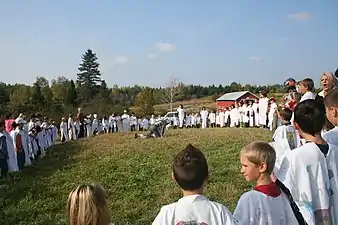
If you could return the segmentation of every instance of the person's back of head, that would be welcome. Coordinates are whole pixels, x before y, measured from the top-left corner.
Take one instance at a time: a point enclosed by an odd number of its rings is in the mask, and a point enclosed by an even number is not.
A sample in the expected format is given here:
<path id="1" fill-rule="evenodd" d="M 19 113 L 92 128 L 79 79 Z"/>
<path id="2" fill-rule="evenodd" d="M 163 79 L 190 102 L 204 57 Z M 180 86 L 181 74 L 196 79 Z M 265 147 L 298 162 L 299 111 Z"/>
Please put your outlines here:
<path id="1" fill-rule="evenodd" d="M 288 108 L 286 108 L 282 109 L 279 113 L 279 114 L 282 120 L 286 122 L 290 122 L 292 117 L 293 112 L 292 111 L 292 110 Z"/>
<path id="2" fill-rule="evenodd" d="M 207 161 L 204 155 L 200 150 L 193 146 L 194 145 L 189 144 L 189 145 L 175 156 L 173 162 L 172 167 L 173 173 L 173 177 L 183 191 L 193 191 L 201 189 L 205 184 L 208 178 L 209 173 L 208 172 L 208 168 Z"/>
<path id="3" fill-rule="evenodd" d="M 11 125 L 14 131 L 16 129 L 18 125 L 17 124 L 14 120 Z"/>
<path id="4" fill-rule="evenodd" d="M 67 212 L 69 223 L 71 225 L 109 225 L 111 222 L 111 216 L 108 205 L 107 195 L 104 189 L 100 185 L 94 184 L 88 185 L 81 185 L 76 188 L 69 194 L 67 206 Z"/>
<path id="5" fill-rule="evenodd" d="M 297 128 L 304 134 L 308 134 L 314 136 L 317 134 L 320 134 L 322 130 L 325 123 L 326 118 L 325 115 L 325 107 L 323 103 L 312 99 L 308 99 L 300 103 L 295 107 L 294 114 L 294 123 Z"/>

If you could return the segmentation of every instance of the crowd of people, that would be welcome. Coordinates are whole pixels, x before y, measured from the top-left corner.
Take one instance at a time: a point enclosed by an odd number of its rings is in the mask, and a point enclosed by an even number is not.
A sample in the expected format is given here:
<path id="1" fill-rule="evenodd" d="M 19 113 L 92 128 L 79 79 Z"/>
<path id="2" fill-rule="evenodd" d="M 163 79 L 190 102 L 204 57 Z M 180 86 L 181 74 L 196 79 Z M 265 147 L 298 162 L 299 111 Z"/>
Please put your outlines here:
<path id="1" fill-rule="evenodd" d="M 312 79 L 307 78 L 296 83 L 294 79 L 289 79 L 286 83 L 288 90 L 284 97 L 284 102 L 277 106 L 271 105 L 276 102 L 267 99 L 266 91 L 262 91 L 258 103 L 258 126 L 269 127 L 278 126 L 274 133 L 271 143 L 255 141 L 243 147 L 240 152 L 241 173 L 247 181 L 255 182 L 255 187 L 241 196 L 233 213 L 228 210 L 226 206 L 216 202 L 208 200 L 203 194 L 205 185 L 210 177 L 207 161 L 202 151 L 190 144 L 175 156 L 172 163 L 172 177 L 181 189 L 183 197 L 176 202 L 162 207 L 154 220 L 152 225 L 219 224 L 231 225 L 236 224 L 250 225 L 283 224 L 338 224 L 338 97 L 337 78 L 331 73 L 323 73 L 320 79 L 322 91 L 317 94 L 313 93 L 314 83 Z M 97 184 L 83 185 L 79 186 L 70 193 L 67 206 L 69 224 L 74 225 L 96 224 L 109 225 L 112 221 L 104 188 Z M 10 154 L 17 155 L 29 146 L 27 134 L 24 130 L 25 120 L 19 116 L 12 124 L 17 125 L 12 136 L 5 131 L 7 122 L 0 121 L 0 152 L 1 172 L 6 161 L 10 161 Z M 46 128 L 40 139 L 35 131 L 36 152 L 41 154 L 55 143 L 55 125 L 44 122 L 40 126 Z M 77 131 L 67 127 L 68 132 L 63 135 L 60 127 L 61 135 L 74 139 L 74 136 L 79 138 L 95 134 L 96 128 L 92 123 L 88 133 L 84 116 L 79 108 L 77 119 L 79 123 Z M 178 110 L 178 127 L 183 127 L 185 116 L 183 105 Z M 128 131 L 131 124 L 129 119 L 121 129 Z M 269 120 L 269 114 L 271 107 L 275 107 L 274 117 Z M 35 157 L 39 158 L 37 154 L 25 156 L 31 159 Z M 202 118 L 201 128 L 207 127 Z M 16 159 L 18 165 L 24 154 Z M 40 118 L 34 119 L 35 127 Z M 28 135 L 32 132 L 28 125 Z M 104 130 L 110 133 L 109 126 Z M 211 125 L 209 112 L 207 117 Z M 248 123 L 242 120 L 238 123 Z M 204 116 L 203 109 L 200 115 Z"/>

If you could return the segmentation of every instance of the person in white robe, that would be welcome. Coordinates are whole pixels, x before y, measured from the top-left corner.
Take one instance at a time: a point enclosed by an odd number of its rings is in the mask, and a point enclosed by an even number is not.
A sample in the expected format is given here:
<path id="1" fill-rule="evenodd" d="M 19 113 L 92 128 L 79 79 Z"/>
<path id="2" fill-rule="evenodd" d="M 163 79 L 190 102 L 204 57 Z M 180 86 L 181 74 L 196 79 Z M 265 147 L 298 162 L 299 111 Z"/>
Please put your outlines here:
<path id="1" fill-rule="evenodd" d="M 136 131 L 137 125 L 138 120 L 134 113 L 133 112 L 130 118 L 130 125 L 132 133 L 134 131 Z"/>
<path id="2" fill-rule="evenodd" d="M 201 115 L 197 113 L 195 114 L 196 120 L 196 128 L 200 128 L 201 126 L 202 121 L 201 116 Z"/>
<path id="3" fill-rule="evenodd" d="M 179 126 L 179 118 L 175 116 L 174 115 L 173 121 L 173 125 L 174 129 L 178 128 Z"/>
<path id="4" fill-rule="evenodd" d="M 240 224 L 259 225 L 299 224 L 287 198 L 280 188 L 276 183 L 271 180 L 270 176 L 273 170 L 276 156 L 273 148 L 268 143 L 257 141 L 259 142 L 253 142 L 242 148 L 240 155 L 241 173 L 247 181 L 256 183 L 254 189 L 243 194 L 238 202 L 235 210 L 233 216 Z"/>
<path id="5" fill-rule="evenodd" d="M 214 111 L 211 111 L 208 117 L 210 123 L 210 127 L 212 128 L 216 127 L 216 115 Z"/>
<path id="6" fill-rule="evenodd" d="M 281 110 L 279 114 L 281 122 L 281 126 L 278 127 L 275 131 L 273 136 L 271 145 L 273 146 L 276 152 L 276 159 L 275 166 L 276 170 L 279 170 L 281 164 L 284 157 L 284 153 L 288 150 L 292 150 L 301 146 L 300 142 L 300 138 L 294 126 L 292 125 L 290 120 L 291 120 L 293 112 L 290 109 L 286 108 Z"/>
<path id="7" fill-rule="evenodd" d="M 236 109 L 234 105 L 232 105 L 231 108 L 229 115 L 230 115 L 230 127 L 234 127 L 237 126 L 237 121 L 238 123 L 237 118 L 237 116 Z"/>
<path id="8" fill-rule="evenodd" d="M 110 133 L 115 132 L 114 129 L 114 118 L 115 120 L 114 116 L 116 115 L 113 114 L 111 115 L 110 115 L 108 119 L 109 125 L 109 131 Z"/>
<path id="9" fill-rule="evenodd" d="M 123 127 L 123 132 L 128 133 L 126 132 L 130 132 L 130 117 L 127 112 L 127 110 L 124 110 L 124 114 L 121 116 Z"/>
<path id="10" fill-rule="evenodd" d="M 60 138 L 61 142 L 69 141 L 68 140 L 68 134 L 67 123 L 65 117 L 62 117 L 60 125 Z"/>
<path id="11" fill-rule="evenodd" d="M 108 133 L 109 131 L 109 121 L 107 117 L 105 115 L 102 120 L 103 131 L 104 133 Z"/>
<path id="12" fill-rule="evenodd" d="M 145 116 L 143 119 L 142 125 L 143 123 L 142 129 L 143 131 L 147 131 L 149 128 L 149 121 Z"/>
<path id="13" fill-rule="evenodd" d="M 201 128 L 204 129 L 208 127 L 208 114 L 209 114 L 205 107 L 203 107 L 200 113 L 201 119 Z"/>
<path id="14" fill-rule="evenodd" d="M 156 121 L 155 116 L 156 115 L 152 115 L 149 121 L 150 126 L 154 125 Z"/>
<path id="15" fill-rule="evenodd" d="M 76 134 L 75 129 L 74 122 L 72 114 L 69 114 L 68 123 L 68 127 L 67 125 L 68 131 L 68 136 L 69 140 L 76 140 Z"/>
<path id="16" fill-rule="evenodd" d="M 225 125 L 226 127 L 230 127 L 230 115 L 231 107 L 228 108 L 227 107 L 224 113 L 225 120 L 223 121 L 225 121 Z"/>
<path id="17" fill-rule="evenodd" d="M 249 103 L 249 104 L 247 108 L 247 114 L 249 118 L 249 127 L 254 127 L 255 125 L 255 113 L 253 107 L 253 103 L 251 99 L 248 103 Z"/>
<path id="18" fill-rule="evenodd" d="M 184 110 L 183 105 L 180 105 L 178 109 L 177 109 L 179 121 L 179 128 L 183 128 L 184 121 L 185 115 L 185 108 Z"/>
<path id="19" fill-rule="evenodd" d="M 329 201 L 337 194 L 331 191 L 330 178 L 328 167 L 327 159 L 331 146 L 326 143 L 321 136 L 321 130 L 325 123 L 325 107 L 314 100 L 305 100 L 297 105 L 294 112 L 294 126 L 298 129 L 300 134 L 306 141 L 303 146 L 295 149 L 286 151 L 282 162 L 280 168 L 276 173 L 276 177 L 289 189 L 293 198 L 308 225 L 325 224 L 326 220 L 331 218 L 332 203 Z M 327 224 L 332 224 L 328 220 Z M 303 117 L 305 113 L 307 116 Z"/>
<path id="20" fill-rule="evenodd" d="M 239 112 L 239 121 L 240 127 L 243 127 L 243 119 L 244 111 L 242 102 L 239 102 L 238 104 L 238 108 L 237 108 Z"/>
<path id="21" fill-rule="evenodd" d="M 216 123 L 215 121 L 216 127 L 220 127 L 220 119 L 219 112 L 216 112 L 216 121 L 215 119 Z"/>
<path id="22" fill-rule="evenodd" d="M 91 114 L 86 117 L 88 118 L 85 118 L 86 128 L 87 133 L 87 137 L 93 136 L 92 135 L 92 127 Z"/>
<path id="23" fill-rule="evenodd" d="M 0 134 L 0 135 L 4 135 L 6 138 L 7 147 L 8 157 L 7 161 L 8 167 L 8 171 L 10 172 L 14 172 L 19 171 L 18 163 L 17 158 L 17 154 L 14 147 L 14 143 L 12 138 L 10 134 L 5 130 Z"/>
<path id="24" fill-rule="evenodd" d="M 255 127 L 259 127 L 259 106 L 258 108 L 259 104 L 259 100 L 257 99 L 256 99 L 252 106 L 254 113 L 254 125 Z"/>
<path id="25" fill-rule="evenodd" d="M 219 120 L 220 126 L 222 129 L 225 125 L 226 124 L 225 119 L 225 113 L 223 109 L 219 112 Z"/>
<path id="26" fill-rule="evenodd" d="M 28 125 L 27 121 L 23 119 L 23 124 L 24 124 L 22 129 L 23 133 L 23 138 L 24 142 L 23 142 L 25 153 L 25 166 L 29 166 L 31 165 L 31 161 L 30 157 L 31 157 L 33 153 L 32 151 L 32 147 L 31 149 L 29 144 L 30 140 L 29 135 Z"/>
<path id="27" fill-rule="evenodd" d="M 242 106 L 242 117 L 243 127 L 249 127 L 249 118 L 248 107 L 247 103 L 244 103 Z"/>
<path id="28" fill-rule="evenodd" d="M 52 140 L 54 144 L 55 144 L 58 138 L 58 129 L 56 125 L 55 121 L 52 121 L 52 133 L 53 137 L 52 135 L 53 139 Z"/>
<path id="29" fill-rule="evenodd" d="M 74 123 L 75 130 L 74 128 L 75 132 L 75 134 L 76 140 L 79 136 L 80 131 L 81 127 L 81 124 L 79 119 L 77 117 Z"/>
<path id="30" fill-rule="evenodd" d="M 191 126 L 192 128 L 196 128 L 197 124 L 197 118 L 196 114 L 191 113 L 193 114 L 190 115 L 191 121 Z"/>
<path id="31" fill-rule="evenodd" d="M 143 120 L 140 116 L 137 120 L 137 129 L 138 131 L 142 131 L 143 129 Z"/>
<path id="32" fill-rule="evenodd" d="M 188 114 L 185 118 L 185 126 L 186 128 L 190 128 L 191 126 L 191 116 L 189 115 Z"/>
<path id="33" fill-rule="evenodd" d="M 276 117 L 278 108 L 277 104 L 275 102 L 275 98 L 271 97 L 273 98 L 270 98 L 270 109 L 268 115 L 268 126 L 271 132 L 272 131 L 273 131 L 277 125 L 277 121 L 275 117 Z"/>
<path id="34" fill-rule="evenodd" d="M 98 116 L 97 114 L 93 114 L 93 118 L 92 125 L 91 130 L 92 128 L 92 134 L 95 135 L 99 133 L 99 123 Z"/>
<path id="35" fill-rule="evenodd" d="M 268 127 L 267 126 L 267 115 L 268 105 L 269 99 L 267 97 L 267 93 L 264 89 L 261 93 L 260 98 L 258 103 L 259 119 L 259 125 L 264 128 Z"/>
<path id="36" fill-rule="evenodd" d="M 18 165 L 19 170 L 22 170 L 24 168 L 26 161 L 26 153 L 27 149 L 24 149 L 27 147 L 25 143 L 25 139 L 23 130 L 24 124 L 24 120 L 21 118 L 17 118 L 15 121 L 15 131 L 14 129 L 11 133 L 11 135 L 13 142 L 14 147 L 17 155 L 17 159 Z"/>

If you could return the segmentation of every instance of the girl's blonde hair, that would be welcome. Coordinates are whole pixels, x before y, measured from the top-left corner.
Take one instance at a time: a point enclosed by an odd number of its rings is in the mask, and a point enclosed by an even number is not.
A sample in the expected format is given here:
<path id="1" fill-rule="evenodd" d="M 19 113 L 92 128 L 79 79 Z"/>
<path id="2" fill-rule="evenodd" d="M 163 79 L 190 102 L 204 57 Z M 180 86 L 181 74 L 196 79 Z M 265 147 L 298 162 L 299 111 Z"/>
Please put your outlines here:
<path id="1" fill-rule="evenodd" d="M 97 184 L 92 184 L 88 185 L 81 185 L 76 188 L 69 194 L 67 208 L 68 219 L 70 225 L 106 225 L 110 224 L 111 220 L 111 216 L 110 212 L 108 208 L 107 194 L 103 187 Z"/>
<path id="2" fill-rule="evenodd" d="M 320 81 L 324 78 L 322 77 L 327 77 L 327 78 L 331 83 L 332 86 L 331 87 L 332 89 L 338 86 L 338 81 L 336 77 L 330 72 L 325 72 L 321 74 Z"/>

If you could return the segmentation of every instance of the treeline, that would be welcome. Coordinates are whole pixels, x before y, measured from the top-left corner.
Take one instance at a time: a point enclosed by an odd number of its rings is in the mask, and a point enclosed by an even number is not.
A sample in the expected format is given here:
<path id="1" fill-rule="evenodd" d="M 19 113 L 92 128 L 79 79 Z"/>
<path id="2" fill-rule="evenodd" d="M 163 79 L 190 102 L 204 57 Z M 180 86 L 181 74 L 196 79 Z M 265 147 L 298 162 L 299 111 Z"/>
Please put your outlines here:
<path id="1" fill-rule="evenodd" d="M 108 115 L 112 113 L 122 113 L 124 109 L 128 109 L 130 106 L 137 105 L 141 111 L 137 113 L 148 114 L 153 112 L 153 106 L 157 104 L 168 103 L 211 96 L 215 99 L 221 95 L 228 92 L 247 90 L 256 93 L 263 89 L 276 93 L 284 92 L 284 85 L 279 85 L 261 86 L 243 85 L 234 82 L 229 85 L 211 85 L 207 86 L 195 85 L 187 85 L 174 80 L 167 87 L 157 88 L 145 87 L 136 85 L 131 87 L 120 87 L 115 85 L 111 88 L 107 87 L 106 81 L 102 80 L 96 55 L 91 50 L 87 50 L 82 57 L 82 62 L 78 68 L 79 72 L 75 81 L 62 76 L 50 81 L 43 77 L 37 77 L 33 85 L 29 86 L 24 84 L 13 84 L 0 83 L 0 115 L 11 114 L 17 115 L 23 111 L 26 115 L 34 113 L 39 113 L 59 120 L 61 116 L 65 116 L 70 112 L 75 113 L 77 107 L 82 107 L 85 113 L 97 113 L 100 115 Z"/>

